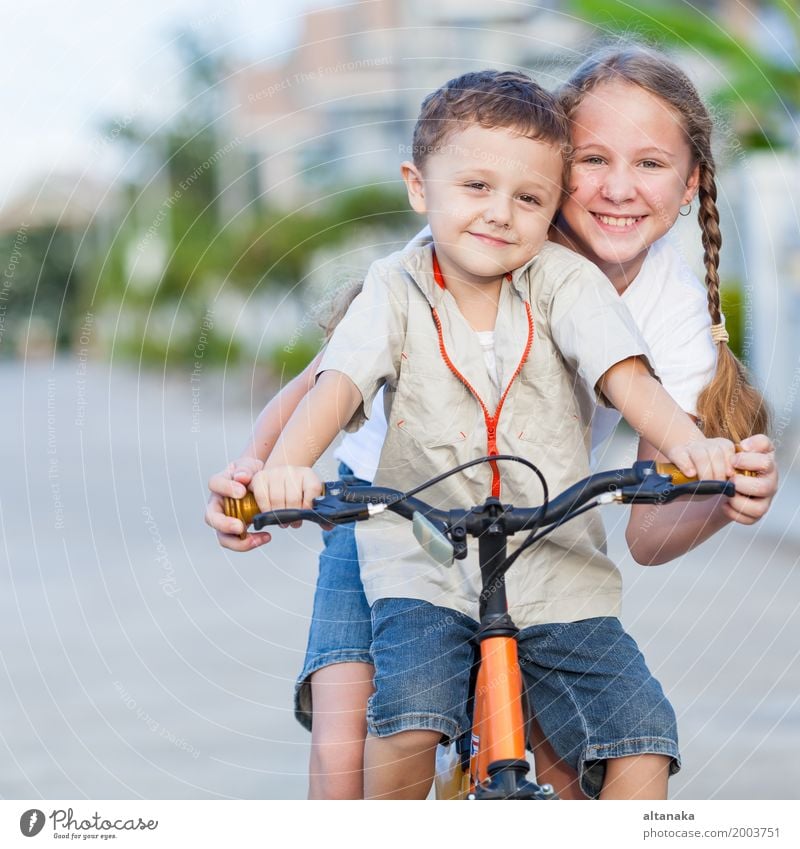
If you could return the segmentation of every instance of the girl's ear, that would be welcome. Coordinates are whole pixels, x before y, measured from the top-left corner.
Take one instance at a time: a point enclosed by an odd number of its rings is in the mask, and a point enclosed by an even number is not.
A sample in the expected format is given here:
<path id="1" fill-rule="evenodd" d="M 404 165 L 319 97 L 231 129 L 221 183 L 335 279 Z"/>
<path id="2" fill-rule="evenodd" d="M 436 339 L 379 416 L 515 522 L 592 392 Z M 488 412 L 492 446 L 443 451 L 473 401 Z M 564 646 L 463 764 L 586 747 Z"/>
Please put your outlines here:
<path id="1" fill-rule="evenodd" d="M 420 170 L 411 161 L 406 161 L 401 164 L 401 174 L 406 186 L 410 205 L 415 212 L 422 214 L 426 214 L 427 210 L 424 193 L 424 181 Z"/>
<path id="2" fill-rule="evenodd" d="M 697 193 L 700 175 L 700 165 L 696 164 L 690 173 L 686 183 L 686 190 L 682 204 L 683 205 L 689 203 L 693 200 Z"/>

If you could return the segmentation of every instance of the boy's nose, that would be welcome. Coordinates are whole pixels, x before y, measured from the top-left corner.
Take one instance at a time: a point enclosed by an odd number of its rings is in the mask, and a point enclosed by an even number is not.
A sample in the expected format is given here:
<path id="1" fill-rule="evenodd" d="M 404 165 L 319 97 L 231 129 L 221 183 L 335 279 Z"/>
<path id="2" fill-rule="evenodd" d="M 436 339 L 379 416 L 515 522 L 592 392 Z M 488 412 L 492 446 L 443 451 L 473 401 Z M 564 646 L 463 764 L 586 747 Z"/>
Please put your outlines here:
<path id="1" fill-rule="evenodd" d="M 510 225 L 512 218 L 512 199 L 495 191 L 492 196 L 483 216 L 486 222 L 505 227 Z"/>

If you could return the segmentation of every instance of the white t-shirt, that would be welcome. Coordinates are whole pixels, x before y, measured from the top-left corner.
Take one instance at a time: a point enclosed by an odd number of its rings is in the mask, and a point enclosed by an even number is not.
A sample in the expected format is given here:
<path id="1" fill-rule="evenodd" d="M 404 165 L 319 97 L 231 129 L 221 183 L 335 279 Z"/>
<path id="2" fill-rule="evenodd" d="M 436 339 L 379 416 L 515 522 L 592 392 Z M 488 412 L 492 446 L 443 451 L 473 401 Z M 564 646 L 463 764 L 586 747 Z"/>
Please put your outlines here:
<path id="1" fill-rule="evenodd" d="M 496 405 L 499 401 L 501 390 L 500 382 L 495 351 L 495 331 L 475 331 L 481 346 L 483 357 L 490 380 L 493 392 L 488 401 L 490 405 Z"/>
<path id="2" fill-rule="evenodd" d="M 711 319 L 708 311 L 706 290 L 688 266 L 668 234 L 652 245 L 638 275 L 621 296 L 652 353 L 652 362 L 666 390 L 686 412 L 696 416 L 698 396 L 712 379 L 716 366 L 716 349 L 710 335 Z M 593 465 L 622 417 L 612 408 L 596 407 L 592 421 L 592 457 Z"/>
<path id="3" fill-rule="evenodd" d="M 716 367 L 716 350 L 710 335 L 711 321 L 707 306 L 706 290 L 690 269 L 667 235 L 652 245 L 638 275 L 621 296 L 651 352 L 653 365 L 665 388 L 683 409 L 695 415 L 698 396 L 712 378 Z M 374 399 L 370 418 L 358 432 L 347 434 L 335 453 L 335 457 L 349 466 L 357 476 L 370 481 L 374 479 L 388 425 L 384 414 L 384 394 L 382 388 Z M 616 410 L 597 406 L 592 419 L 592 465 L 622 417 Z M 426 235 L 424 230 L 411 244 L 415 244 Z"/>

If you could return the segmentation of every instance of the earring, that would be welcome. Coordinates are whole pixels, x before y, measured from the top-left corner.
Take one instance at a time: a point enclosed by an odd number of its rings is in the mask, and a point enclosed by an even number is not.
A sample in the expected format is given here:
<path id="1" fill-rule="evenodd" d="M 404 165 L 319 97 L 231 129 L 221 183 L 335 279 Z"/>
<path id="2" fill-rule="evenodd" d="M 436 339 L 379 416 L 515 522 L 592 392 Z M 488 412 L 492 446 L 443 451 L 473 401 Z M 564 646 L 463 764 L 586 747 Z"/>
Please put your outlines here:
<path id="1" fill-rule="evenodd" d="M 688 204 L 688 209 L 684 212 L 681 207 L 680 211 L 679 209 L 679 214 L 683 217 L 684 217 L 688 216 L 691 212 L 692 208 L 692 205 L 690 201 Z"/>

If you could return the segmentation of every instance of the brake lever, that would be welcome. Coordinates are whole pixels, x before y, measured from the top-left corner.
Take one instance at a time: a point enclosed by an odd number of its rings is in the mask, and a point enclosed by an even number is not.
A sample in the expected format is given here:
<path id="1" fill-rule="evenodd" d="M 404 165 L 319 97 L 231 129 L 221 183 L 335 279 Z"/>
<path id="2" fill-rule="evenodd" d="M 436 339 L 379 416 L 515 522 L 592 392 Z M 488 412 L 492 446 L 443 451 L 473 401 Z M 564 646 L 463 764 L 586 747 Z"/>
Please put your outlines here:
<path id="1" fill-rule="evenodd" d="M 735 484 L 731 481 L 718 481 L 702 480 L 704 481 L 691 482 L 673 486 L 670 498 L 675 498 L 686 495 L 723 495 L 727 497 L 733 497 L 736 493 Z"/>
<path id="2" fill-rule="evenodd" d="M 657 474 L 646 475 L 640 485 L 621 487 L 614 494 L 614 499 L 625 504 L 633 503 L 640 504 L 659 504 L 669 502 L 679 497 L 691 495 L 724 495 L 728 497 L 735 495 L 735 487 L 732 481 L 697 481 L 676 485 L 672 484 L 669 477 Z"/>
<path id="3" fill-rule="evenodd" d="M 335 489 L 330 492 L 326 483 L 326 494 L 313 500 L 311 509 L 284 509 L 259 513 L 253 517 L 253 526 L 256 531 L 268 525 L 287 524 L 298 521 L 311 521 L 319 524 L 340 525 L 366 518 L 375 511 L 374 505 L 343 502 L 335 493 L 340 493 L 342 489 Z"/>

